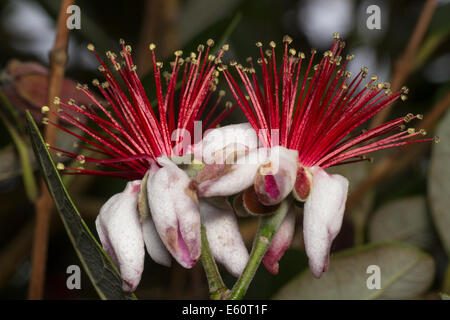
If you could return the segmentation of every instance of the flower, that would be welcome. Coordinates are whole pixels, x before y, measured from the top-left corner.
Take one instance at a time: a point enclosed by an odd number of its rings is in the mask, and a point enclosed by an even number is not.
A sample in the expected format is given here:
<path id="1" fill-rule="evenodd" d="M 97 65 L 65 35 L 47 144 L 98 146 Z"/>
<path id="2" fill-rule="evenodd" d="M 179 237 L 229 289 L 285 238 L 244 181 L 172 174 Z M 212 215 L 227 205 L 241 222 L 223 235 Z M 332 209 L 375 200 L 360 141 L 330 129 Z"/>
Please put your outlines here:
<path id="1" fill-rule="evenodd" d="M 201 118 L 216 88 L 218 74 L 216 67 L 227 48 L 226 44 L 215 56 L 209 53 L 214 41 L 209 40 L 206 47 L 200 44 L 197 52 L 184 59 L 181 51 L 176 51 L 174 60 L 171 64 L 171 73 L 161 73 L 162 63 L 156 60 L 154 43 L 150 45 L 153 60 L 158 116 L 154 112 L 136 72 L 136 68 L 131 57 L 131 47 L 121 41 L 122 49 L 120 54 L 124 60 L 119 61 L 116 54 L 110 52 L 106 54 L 126 87 L 127 93 L 122 90 L 119 82 L 99 56 L 92 45 L 87 46 L 100 61 L 100 69 L 107 82 L 93 81 L 106 103 L 95 97 L 85 85 L 77 85 L 78 89 L 90 99 L 91 106 L 80 106 L 72 99 L 65 103 L 55 97 L 55 103 L 60 107 L 55 113 L 57 117 L 82 133 L 68 129 L 60 123 L 48 122 L 84 142 L 83 148 L 93 156 L 82 155 L 52 146 L 55 151 L 79 162 L 80 167 L 58 165 L 65 174 L 85 174 L 124 178 L 130 181 L 124 191 L 115 195 L 104 204 L 96 221 L 96 226 L 103 246 L 119 268 L 124 284 L 124 290 L 133 291 L 138 284 L 143 270 L 144 246 L 154 261 L 170 267 L 172 257 L 185 268 L 191 268 L 199 259 L 201 252 L 201 210 L 207 229 L 220 230 L 234 237 L 231 247 L 239 250 L 240 264 L 230 267 L 229 259 L 234 252 L 228 249 L 227 253 L 221 252 L 215 245 L 215 254 L 236 276 L 249 256 L 239 244 L 237 224 L 219 208 L 209 207 L 200 208 L 196 193 L 186 172 L 179 168 L 172 159 L 186 154 L 192 147 L 191 137 L 196 135 L 195 122 Z M 207 130 L 215 127 L 235 108 L 229 104 L 215 119 L 211 117 L 225 94 L 221 91 L 217 100 L 206 116 Z M 175 97 L 178 76 L 182 77 L 179 96 Z M 100 169 L 84 168 L 84 163 L 98 165 Z M 79 121 L 78 116 L 88 118 L 87 124 Z M 213 243 L 227 245 L 214 238 Z M 48 108 L 43 108 L 43 112 L 49 112 Z"/>
<path id="2" fill-rule="evenodd" d="M 371 76 L 365 86 L 361 86 L 369 71 L 365 67 L 350 81 L 351 73 L 345 70 L 347 64 L 354 56 L 349 55 L 343 60 L 342 53 L 345 44 L 336 33 L 331 49 L 324 53 L 318 64 L 312 65 L 317 52 L 312 49 L 310 60 L 306 60 L 305 54 L 289 47 L 293 39 L 285 35 L 281 66 L 277 67 L 275 42 L 269 42 L 270 49 L 264 52 L 262 43 L 256 43 L 260 56 L 257 61 L 261 69 L 261 78 L 257 74 L 252 59 L 248 58 L 249 66 L 245 67 L 232 61 L 229 67 L 223 65 L 221 69 L 234 97 L 265 148 L 281 150 L 278 160 L 271 158 L 258 169 L 254 184 L 257 199 L 264 205 L 274 205 L 280 202 L 292 191 L 295 198 L 306 203 L 304 209 L 304 230 L 306 250 L 313 273 L 317 278 L 327 269 L 329 249 L 341 226 L 347 192 L 347 179 L 338 175 L 329 176 L 322 170 L 332 166 L 367 160 L 366 153 L 408 144 L 429 141 L 434 139 L 411 139 L 425 134 L 424 130 L 406 129 L 406 124 L 415 119 L 422 119 L 421 115 L 408 114 L 367 131 L 357 132 L 358 128 L 377 113 L 399 99 L 405 100 L 408 90 L 405 86 L 399 92 L 392 92 L 389 83 L 377 83 L 377 76 Z M 238 85 L 230 69 L 235 70 L 243 85 L 243 89 Z M 301 69 L 306 62 L 306 71 L 301 78 Z"/>

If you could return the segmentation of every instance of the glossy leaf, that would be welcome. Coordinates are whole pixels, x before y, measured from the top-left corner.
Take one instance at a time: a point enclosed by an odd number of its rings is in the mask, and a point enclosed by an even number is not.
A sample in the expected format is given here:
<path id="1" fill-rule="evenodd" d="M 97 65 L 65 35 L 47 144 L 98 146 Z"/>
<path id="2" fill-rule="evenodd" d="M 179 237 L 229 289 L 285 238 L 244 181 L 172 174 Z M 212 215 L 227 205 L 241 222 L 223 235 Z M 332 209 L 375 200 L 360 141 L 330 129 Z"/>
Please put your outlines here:
<path id="1" fill-rule="evenodd" d="M 286 285 L 275 295 L 275 299 L 387 299 L 401 299 L 416 298 L 426 291 L 433 282 L 435 269 L 434 262 L 431 256 L 409 245 L 397 243 L 386 243 L 382 244 L 370 245 L 355 249 L 351 249 L 337 254 L 331 259 L 330 268 L 320 279 L 316 279 L 308 269 L 303 272 Z M 369 289 L 367 283 L 372 284 L 372 277 L 376 275 L 368 266 L 380 267 L 380 289 L 373 288 Z"/>
<path id="2" fill-rule="evenodd" d="M 103 299 L 133 299 L 134 296 L 122 291 L 122 281 L 116 268 L 88 228 L 71 199 L 63 183 L 37 126 L 29 112 L 27 112 L 26 117 L 29 133 L 34 151 L 39 163 L 49 191 L 54 201 L 68 235 L 83 266 L 99 296 Z"/>

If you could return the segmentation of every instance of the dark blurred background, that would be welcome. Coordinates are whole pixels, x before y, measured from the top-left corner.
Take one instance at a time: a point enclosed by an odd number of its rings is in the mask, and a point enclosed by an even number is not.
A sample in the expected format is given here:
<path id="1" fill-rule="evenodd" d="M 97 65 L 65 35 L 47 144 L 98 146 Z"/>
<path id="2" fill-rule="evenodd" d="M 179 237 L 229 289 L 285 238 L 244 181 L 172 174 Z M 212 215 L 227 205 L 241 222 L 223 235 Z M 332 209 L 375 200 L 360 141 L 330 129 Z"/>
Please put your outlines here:
<path id="1" fill-rule="evenodd" d="M 308 53 L 312 47 L 324 52 L 332 44 L 332 34 L 337 31 L 347 42 L 346 52 L 356 56 L 349 66 L 349 71 L 357 71 L 362 66 L 368 67 L 370 74 L 377 74 L 381 80 L 389 81 L 395 62 L 406 46 L 425 2 L 421 0 L 376 1 L 328 0 L 147 0 L 120 0 L 98 1 L 76 0 L 81 10 L 81 30 L 71 30 L 66 77 L 86 84 L 98 76 L 96 59 L 85 46 L 92 42 L 100 53 L 110 50 L 117 50 L 119 38 L 124 38 L 133 48 L 133 57 L 143 78 L 151 66 L 148 46 L 151 41 L 158 45 L 157 53 L 163 60 L 171 57 L 176 49 L 183 48 L 186 54 L 211 37 L 218 42 L 225 33 L 230 49 L 225 59 L 236 59 L 244 62 L 247 56 L 256 56 L 255 42 L 260 41 L 266 44 L 272 40 L 280 43 L 284 34 L 289 34 L 294 40 L 292 47 Z M 30 252 L 33 227 L 33 204 L 26 198 L 16 155 L 7 131 L 0 121 L 0 299 L 26 299 L 30 272 Z M 54 42 L 56 19 L 60 4 L 58 0 L 0 0 L 0 68 L 3 72 L 2 81 L 7 81 L 7 67 L 12 59 L 37 62 L 48 68 L 50 50 Z M 389 118 L 409 112 L 426 114 L 432 107 L 450 88 L 450 44 L 448 37 L 450 14 L 450 1 L 439 1 L 436 12 L 419 50 L 415 68 L 406 84 L 411 88 L 407 103 L 398 103 Z M 142 281 L 135 294 L 141 299 L 208 298 L 207 289 L 202 268 L 199 263 L 193 270 L 184 270 L 176 265 L 169 269 L 155 264 L 147 258 Z M 68 290 L 66 286 L 66 267 L 79 262 L 58 216 L 54 213 L 50 233 L 45 299 L 98 298 L 86 275 L 82 275 L 82 290 Z M 407 170 L 377 187 L 364 215 L 369 216 L 388 200 L 406 196 L 426 194 L 427 168 L 430 153 L 427 149 Z M 91 228 L 100 207 L 110 196 L 123 188 L 125 181 L 108 178 L 76 177 L 71 179 L 68 188 L 83 217 Z M 302 249 L 301 231 L 281 263 L 280 274 L 274 278 L 261 268 L 246 298 L 268 298 L 292 277 L 307 267 L 307 261 Z M 334 246 L 333 251 L 355 246 L 355 220 L 349 219 Z M 374 3 L 381 8 L 381 30 L 369 30 L 366 26 L 366 8 Z M 254 222 L 244 221 L 241 226 L 244 237 L 250 246 L 255 226 Z M 428 249 L 444 267 L 446 259 L 438 240 Z M 238 121 L 244 116 L 237 109 L 227 121 Z M 359 238 L 360 244 L 371 240 L 365 235 Z M 444 277 L 442 269 L 436 279 Z M 232 284 L 232 279 L 226 277 L 225 281 Z M 18 104 L 17 108 L 22 112 L 24 107 Z"/>

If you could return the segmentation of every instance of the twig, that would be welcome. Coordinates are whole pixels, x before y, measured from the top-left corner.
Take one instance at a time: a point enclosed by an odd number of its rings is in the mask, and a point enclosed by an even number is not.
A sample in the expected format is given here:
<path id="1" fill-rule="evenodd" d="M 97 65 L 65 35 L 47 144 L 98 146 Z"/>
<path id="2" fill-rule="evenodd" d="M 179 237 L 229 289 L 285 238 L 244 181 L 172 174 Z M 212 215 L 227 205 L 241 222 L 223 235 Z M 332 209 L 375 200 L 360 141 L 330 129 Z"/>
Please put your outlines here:
<path id="1" fill-rule="evenodd" d="M 366 192 L 383 180 L 394 173 L 406 169 L 418 156 L 418 155 L 427 149 L 427 144 L 410 144 L 395 152 L 392 152 L 391 155 L 385 158 L 372 170 L 370 174 L 356 189 L 349 197 L 347 201 L 347 210 L 351 210 L 362 198 Z M 448 92 L 433 108 L 424 118 L 422 123 L 423 127 L 430 130 L 450 106 L 450 92 Z"/>
<path id="2" fill-rule="evenodd" d="M 413 32 L 404 53 L 399 57 L 395 64 L 393 75 L 391 79 L 391 87 L 392 91 L 398 91 L 413 70 L 414 66 L 415 58 L 418 49 L 426 32 L 437 5 L 437 0 L 427 0 Z M 370 128 L 374 128 L 384 123 L 389 115 L 391 107 L 387 107 L 376 115 L 371 122 Z"/>
<path id="3" fill-rule="evenodd" d="M 51 213 L 53 209 L 53 204 L 45 184 L 45 180 L 41 180 L 41 187 L 42 193 L 35 205 L 36 217 L 36 221 L 32 253 L 32 270 L 28 295 L 29 299 L 42 299 L 45 279 L 45 274 L 47 254 L 48 236 Z M 55 42 L 53 48 L 50 53 L 50 68 L 48 94 L 48 105 L 51 110 L 55 110 L 55 106 L 53 102 L 54 97 L 59 96 L 64 77 L 65 67 L 67 59 L 67 50 L 69 34 L 69 30 L 66 26 L 66 21 L 67 15 L 66 11 L 67 7 L 73 4 L 75 0 L 63 0 L 59 11 Z M 56 139 L 56 126 L 46 126 L 45 131 L 45 139 L 51 145 L 55 143 Z M 56 116 L 50 112 L 48 117 L 51 122 L 57 122 Z"/>

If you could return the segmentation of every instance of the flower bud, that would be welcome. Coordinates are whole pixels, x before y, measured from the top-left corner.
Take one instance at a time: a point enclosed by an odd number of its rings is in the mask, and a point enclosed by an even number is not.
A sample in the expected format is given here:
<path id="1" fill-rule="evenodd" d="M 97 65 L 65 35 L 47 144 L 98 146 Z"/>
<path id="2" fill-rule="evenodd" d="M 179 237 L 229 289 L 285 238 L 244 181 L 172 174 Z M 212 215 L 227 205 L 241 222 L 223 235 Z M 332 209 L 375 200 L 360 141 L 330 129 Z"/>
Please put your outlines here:
<path id="1" fill-rule="evenodd" d="M 191 268 L 197 261 L 201 253 L 201 245 L 200 216 L 197 197 L 194 191 L 189 186 L 190 180 L 187 174 L 166 157 L 159 157 L 158 162 L 162 167 L 155 173 L 149 177 L 147 185 L 148 198 L 151 215 L 157 231 L 164 244 L 174 258 L 185 268 Z"/>
<path id="2" fill-rule="evenodd" d="M 117 266 L 120 272 L 123 283 L 123 290 L 128 291 L 134 291 L 139 283 L 144 266 L 144 262 L 145 252 L 141 226 L 137 209 L 137 196 L 139 191 L 140 181 L 133 181 L 128 183 L 124 191 L 113 196 L 103 205 L 96 220 L 96 228 L 103 247 L 112 260 Z"/>
<path id="3" fill-rule="evenodd" d="M 348 190 L 348 180 L 344 177 L 337 174 L 329 175 L 321 167 L 312 167 L 313 181 L 311 192 L 305 203 L 304 210 L 303 230 L 304 236 L 305 248 L 309 261 L 309 265 L 312 272 L 315 277 L 320 278 L 321 274 L 327 271 L 329 266 L 329 257 L 331 245 L 341 228 Z"/>
<path id="4" fill-rule="evenodd" d="M 298 152 L 295 150 L 286 149 L 285 147 L 277 146 L 270 149 L 269 161 L 258 169 L 254 184 L 256 193 L 260 202 L 267 206 L 275 205 L 281 202 L 293 189 L 296 177 L 298 157 Z"/>
<path id="5" fill-rule="evenodd" d="M 279 268 L 279 261 L 284 254 L 286 250 L 290 247 L 294 234 L 295 230 L 296 210 L 294 205 L 291 206 L 287 214 L 273 238 L 270 246 L 263 258 L 262 261 L 269 272 L 274 275 L 278 274 Z"/>
<path id="6" fill-rule="evenodd" d="M 200 211 L 202 222 L 205 227 L 208 240 L 211 251 L 217 261 L 221 264 L 235 277 L 239 277 L 243 271 L 249 259 L 249 255 L 240 233 L 236 217 L 232 209 L 229 204 L 225 202 L 226 207 L 219 208 L 210 203 L 205 200 L 200 200 Z"/>

